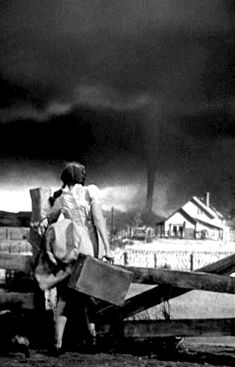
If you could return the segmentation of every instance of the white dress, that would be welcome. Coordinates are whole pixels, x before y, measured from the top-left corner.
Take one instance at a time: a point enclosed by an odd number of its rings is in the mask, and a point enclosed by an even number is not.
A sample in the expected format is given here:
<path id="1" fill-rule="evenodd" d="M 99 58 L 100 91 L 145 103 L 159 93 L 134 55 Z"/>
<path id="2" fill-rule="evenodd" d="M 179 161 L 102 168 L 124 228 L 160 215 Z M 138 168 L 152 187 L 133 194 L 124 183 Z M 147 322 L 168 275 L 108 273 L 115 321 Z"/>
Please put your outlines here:
<path id="1" fill-rule="evenodd" d="M 96 185 L 83 186 L 79 184 L 75 184 L 72 188 L 67 188 L 63 189 L 61 196 L 57 198 L 48 216 L 50 222 L 57 222 L 53 229 L 53 224 L 50 225 L 47 231 L 46 247 L 50 257 L 53 261 L 53 257 L 64 263 L 69 263 L 71 259 L 73 259 L 77 257 L 79 253 L 96 257 L 102 256 L 103 253 L 102 248 L 99 248 L 98 234 L 94 224 L 92 213 L 92 206 L 93 202 L 98 201 L 100 202 L 100 191 Z M 61 214 L 64 219 L 60 220 Z"/>

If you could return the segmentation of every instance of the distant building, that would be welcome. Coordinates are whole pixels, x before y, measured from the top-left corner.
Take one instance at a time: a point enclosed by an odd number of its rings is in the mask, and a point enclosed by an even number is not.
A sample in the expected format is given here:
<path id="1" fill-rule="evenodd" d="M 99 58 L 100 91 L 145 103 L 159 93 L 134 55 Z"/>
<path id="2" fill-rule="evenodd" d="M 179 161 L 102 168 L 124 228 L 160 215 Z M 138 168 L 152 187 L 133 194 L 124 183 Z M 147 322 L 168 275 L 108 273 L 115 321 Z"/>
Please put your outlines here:
<path id="1" fill-rule="evenodd" d="M 229 227 L 225 225 L 225 221 L 223 215 L 214 208 L 210 203 L 210 196 L 208 192 L 203 200 L 195 196 L 194 196 L 182 207 L 177 210 L 163 221 L 157 224 L 157 236 L 168 238 L 205 239 L 222 240 L 227 241 L 229 234 Z"/>

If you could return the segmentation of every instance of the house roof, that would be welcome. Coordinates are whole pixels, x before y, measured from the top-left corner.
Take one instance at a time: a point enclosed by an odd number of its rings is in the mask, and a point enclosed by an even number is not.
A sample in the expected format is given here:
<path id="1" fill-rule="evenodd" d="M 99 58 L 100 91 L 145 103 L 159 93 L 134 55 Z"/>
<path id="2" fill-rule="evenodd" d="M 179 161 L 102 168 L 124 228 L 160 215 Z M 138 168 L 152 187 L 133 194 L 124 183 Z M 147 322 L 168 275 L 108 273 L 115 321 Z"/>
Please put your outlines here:
<path id="1" fill-rule="evenodd" d="M 174 216 L 177 213 L 179 213 L 189 221 L 194 224 L 196 224 L 196 219 L 194 218 L 189 214 L 182 208 L 180 208 L 178 209 L 172 213 L 169 217 L 165 219 L 162 223 Z"/>
<path id="2" fill-rule="evenodd" d="M 218 223 L 216 220 L 216 222 L 213 220 L 219 219 L 223 219 L 223 215 L 220 213 L 214 208 L 210 206 L 205 205 L 205 203 L 197 197 L 193 196 L 189 201 L 191 201 L 203 210 L 205 211 L 209 218 L 208 220 L 201 220 L 203 219 L 196 217 L 192 217 L 184 208 L 183 210 L 184 207 L 187 203 L 181 208 L 180 208 L 175 211 L 168 217 L 163 221 L 157 224 L 160 224 L 165 222 L 165 221 L 170 219 L 172 217 L 177 213 L 179 213 L 187 220 L 193 224 L 200 223 L 206 226 L 213 228 L 223 229 L 224 228 L 223 224 Z"/>
<path id="3" fill-rule="evenodd" d="M 187 220 L 193 224 L 200 223 L 206 226 L 211 228 L 224 229 L 224 226 L 217 223 L 210 222 L 208 221 L 204 221 L 200 219 L 192 217 L 186 212 L 182 209 L 180 208 L 168 217 L 168 218 L 161 222 L 156 223 L 158 224 L 162 224 L 167 220 L 168 220 L 172 217 L 177 213 L 183 214 L 181 215 Z"/>
<path id="4" fill-rule="evenodd" d="M 198 197 L 194 196 L 193 196 L 191 200 L 192 201 L 198 206 L 205 211 L 210 218 L 213 219 L 217 217 L 218 217 L 217 212 L 210 207 L 204 204 L 203 201 L 201 201 Z"/>
<path id="5" fill-rule="evenodd" d="M 204 221 L 200 219 L 197 218 L 196 221 L 197 222 L 209 227 L 214 228 L 220 229 L 224 229 L 224 226 L 217 223 L 215 223 L 217 224 L 206 221 Z"/>
<path id="6" fill-rule="evenodd" d="M 224 218 L 223 214 L 218 211 L 214 206 L 210 205 L 211 209 L 215 212 L 220 219 L 223 219 Z"/>

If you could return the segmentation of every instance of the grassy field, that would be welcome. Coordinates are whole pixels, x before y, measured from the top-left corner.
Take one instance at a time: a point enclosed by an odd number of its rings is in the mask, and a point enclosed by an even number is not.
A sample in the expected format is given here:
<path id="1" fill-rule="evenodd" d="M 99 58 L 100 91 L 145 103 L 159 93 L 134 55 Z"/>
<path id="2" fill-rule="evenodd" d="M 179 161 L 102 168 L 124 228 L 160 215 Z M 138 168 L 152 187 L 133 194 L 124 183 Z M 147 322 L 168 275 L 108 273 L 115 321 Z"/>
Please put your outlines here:
<path id="1" fill-rule="evenodd" d="M 176 298 L 169 300 L 170 308 L 171 318 L 177 319 L 182 318 L 212 318 L 235 317 L 235 295 L 231 294 L 218 293 L 205 291 L 199 291 L 195 290 L 187 293 Z M 151 288 L 153 286 L 149 286 L 138 284 L 131 284 L 131 286 L 128 293 L 127 298 Z M 155 307 L 148 310 L 150 319 L 155 319 L 156 315 L 161 318 L 161 305 Z"/>
<path id="2" fill-rule="evenodd" d="M 214 318 L 235 317 L 235 295 L 229 294 L 219 293 L 204 291 L 198 291 L 194 290 L 169 301 L 171 318 L 177 319 L 184 318 Z M 212 255 L 217 252 L 223 253 L 224 255 L 233 253 L 235 250 L 235 243 L 220 243 L 216 241 L 180 240 L 157 239 L 151 243 L 143 243 L 137 242 L 127 248 L 134 250 L 153 251 L 160 251 L 169 252 L 169 258 L 172 254 L 172 251 L 176 253 L 180 251 L 194 252 L 201 253 L 203 258 L 204 253 L 211 253 Z M 157 318 L 162 318 L 162 305 L 159 305 L 143 313 L 152 319 Z M 128 297 L 139 293 L 152 287 L 139 284 L 132 284 L 128 293 Z"/>
<path id="3" fill-rule="evenodd" d="M 168 266 L 168 268 L 178 270 L 195 270 L 232 254 L 235 252 L 235 243 L 220 243 L 216 241 L 203 240 L 165 239 L 159 239 L 161 238 L 153 240 L 150 244 L 143 241 L 136 241 L 121 248 L 116 248 L 114 252 L 115 256 L 115 264 L 127 264 L 131 266 L 152 267 L 161 267 Z"/>
<path id="4" fill-rule="evenodd" d="M 225 243 L 217 241 L 210 240 L 178 239 L 173 239 L 155 238 L 152 242 L 148 243 L 139 241 L 134 241 L 132 245 L 128 246 L 129 248 L 148 251 L 157 250 L 165 250 L 172 251 L 174 250 L 181 251 L 183 250 L 200 252 L 200 251 L 204 252 L 209 251 L 229 251 L 227 252 L 233 251 L 235 252 L 235 242 L 229 242 Z"/>
<path id="5" fill-rule="evenodd" d="M 164 317 L 163 313 L 165 309 L 170 313 L 170 319 L 177 319 L 222 318 L 230 318 L 235 317 L 235 295 L 231 294 L 218 293 L 205 291 L 196 291 L 196 290 L 187 293 L 174 299 L 169 300 L 169 304 L 161 304 L 140 313 L 133 318 L 136 319 L 163 319 Z M 204 337 L 198 338 L 185 338 L 185 345 L 201 344 L 229 346 L 235 348 L 235 337 Z M 150 286 L 138 284 L 132 284 L 129 290 L 127 298 L 151 288 Z"/>

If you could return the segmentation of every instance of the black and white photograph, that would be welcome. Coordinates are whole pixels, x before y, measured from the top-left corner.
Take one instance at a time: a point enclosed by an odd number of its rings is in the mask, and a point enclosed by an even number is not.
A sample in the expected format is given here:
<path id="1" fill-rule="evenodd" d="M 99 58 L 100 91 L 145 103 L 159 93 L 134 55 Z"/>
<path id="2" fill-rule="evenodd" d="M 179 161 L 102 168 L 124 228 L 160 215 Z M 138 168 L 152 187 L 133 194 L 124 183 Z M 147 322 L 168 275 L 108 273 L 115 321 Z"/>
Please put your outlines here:
<path id="1" fill-rule="evenodd" d="M 235 366 L 235 0 L 0 0 L 0 313 L 0 365 L 4 367 L 102 366 L 163 367 Z"/>

